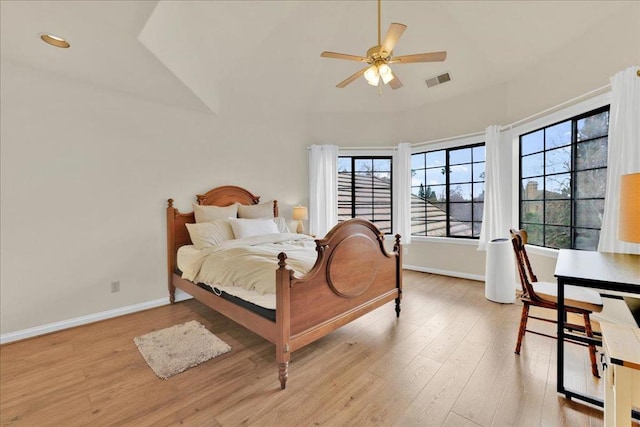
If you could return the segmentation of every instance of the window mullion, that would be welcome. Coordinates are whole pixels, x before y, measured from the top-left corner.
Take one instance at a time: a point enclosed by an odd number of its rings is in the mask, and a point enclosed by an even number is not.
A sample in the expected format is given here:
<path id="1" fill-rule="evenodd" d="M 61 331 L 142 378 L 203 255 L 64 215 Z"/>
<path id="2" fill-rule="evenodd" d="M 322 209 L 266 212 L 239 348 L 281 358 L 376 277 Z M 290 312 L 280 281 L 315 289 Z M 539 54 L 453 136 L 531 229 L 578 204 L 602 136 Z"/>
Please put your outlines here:
<path id="1" fill-rule="evenodd" d="M 445 203 L 446 211 L 445 217 L 446 235 L 447 237 L 451 237 L 450 222 L 451 207 L 450 204 L 450 161 L 449 157 L 450 151 L 448 148 L 445 152 L 445 179 L 446 199 Z"/>
<path id="2" fill-rule="evenodd" d="M 470 183 L 471 193 L 470 197 L 471 209 L 471 215 L 470 220 L 472 237 L 474 230 L 474 217 L 475 219 L 474 212 L 475 205 L 474 198 L 474 165 L 473 161 L 474 159 L 473 148 L 470 148 L 471 156 L 471 162 L 469 166 L 471 171 Z"/>
<path id="3" fill-rule="evenodd" d="M 375 196 L 374 179 L 373 179 L 375 171 L 373 165 L 374 163 L 372 158 L 371 163 L 372 167 L 371 171 L 370 184 L 371 198 L 369 202 L 370 204 L 371 216 L 371 220 L 375 225 L 376 221 L 374 206 Z"/>
<path id="4" fill-rule="evenodd" d="M 570 218 L 570 231 L 571 247 L 576 248 L 576 231 L 575 227 L 576 203 L 576 182 L 577 174 L 575 169 L 577 154 L 577 120 L 573 119 L 571 129 L 572 129 L 571 142 L 571 163 L 570 167 L 571 173 L 571 181 L 570 185 L 571 191 L 571 200 L 570 205 L 571 209 Z"/>
<path id="5" fill-rule="evenodd" d="M 542 177 L 543 181 L 542 208 L 542 234 L 543 244 L 546 248 L 547 242 L 547 232 L 546 207 L 547 203 L 546 197 L 547 193 L 547 189 L 546 158 L 547 153 L 546 146 L 546 128 L 543 131 L 543 168 L 542 167 L 543 173 Z"/>
<path id="6" fill-rule="evenodd" d="M 355 168 L 355 157 L 352 157 L 351 160 L 351 218 L 355 217 L 356 206 L 356 190 L 355 185 L 356 187 L 355 181 L 356 183 L 355 176 L 356 173 Z"/>

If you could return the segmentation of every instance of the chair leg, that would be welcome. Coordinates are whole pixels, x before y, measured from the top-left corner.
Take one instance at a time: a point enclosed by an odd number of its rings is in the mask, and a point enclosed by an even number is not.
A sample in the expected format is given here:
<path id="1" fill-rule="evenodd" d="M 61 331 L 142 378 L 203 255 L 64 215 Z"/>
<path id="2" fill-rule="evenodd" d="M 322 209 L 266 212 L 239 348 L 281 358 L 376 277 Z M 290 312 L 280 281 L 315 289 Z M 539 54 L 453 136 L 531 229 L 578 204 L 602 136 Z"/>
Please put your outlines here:
<path id="1" fill-rule="evenodd" d="M 600 378 L 597 365 L 596 358 L 596 349 L 594 344 L 588 344 L 589 351 L 592 370 L 592 373 L 594 377 Z M 593 334 L 590 319 L 588 312 L 583 314 L 585 325 L 585 332 L 588 338 L 593 338 Z"/>
<path id="2" fill-rule="evenodd" d="M 519 328 L 518 338 L 516 348 L 514 352 L 516 354 L 520 354 L 521 344 L 526 331 L 526 326 L 528 317 L 529 309 L 529 304 L 525 302 L 522 309 L 521 320 Z"/>

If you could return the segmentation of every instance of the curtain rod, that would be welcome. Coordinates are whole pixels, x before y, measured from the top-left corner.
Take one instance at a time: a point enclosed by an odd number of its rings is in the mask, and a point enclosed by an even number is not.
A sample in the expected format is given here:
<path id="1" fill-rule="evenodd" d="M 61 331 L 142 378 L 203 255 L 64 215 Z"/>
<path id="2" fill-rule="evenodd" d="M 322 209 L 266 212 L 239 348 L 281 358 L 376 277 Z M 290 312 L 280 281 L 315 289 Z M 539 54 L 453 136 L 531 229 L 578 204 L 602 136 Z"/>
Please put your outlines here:
<path id="1" fill-rule="evenodd" d="M 397 150 L 397 146 L 379 146 L 371 147 L 373 146 L 367 147 L 363 146 L 359 147 L 345 147 L 339 146 L 339 150 L 353 150 L 351 151 L 360 150 Z M 307 150 L 309 150 L 312 148 L 308 145 Z"/>
<path id="2" fill-rule="evenodd" d="M 501 126 L 501 131 L 510 130 L 515 126 L 534 120 L 540 116 L 574 103 L 582 99 L 598 93 L 610 88 L 612 85 L 608 84 L 596 89 L 563 102 L 555 106 L 546 109 L 540 112 L 536 113 L 507 125 Z"/>
<path id="3" fill-rule="evenodd" d="M 548 113 L 574 103 L 582 99 L 596 94 L 610 88 L 610 83 L 601 87 L 563 102 L 559 104 L 536 113 L 507 125 L 501 126 L 500 130 L 501 132 L 510 130 L 515 126 L 528 122 Z M 433 140 L 412 144 L 412 147 L 414 147 L 455 140 L 484 135 L 486 131 L 480 131 L 478 132 Z"/>
<path id="4" fill-rule="evenodd" d="M 486 133 L 483 131 L 479 131 L 481 132 L 476 132 L 468 134 L 449 137 L 433 140 L 422 142 L 412 144 L 412 146 L 418 146 L 432 144 L 441 142 L 445 142 L 453 140 L 456 140 L 483 135 Z"/>
<path id="5" fill-rule="evenodd" d="M 374 147 L 339 147 L 340 150 L 391 150 L 397 150 L 397 146 L 378 146 Z"/>

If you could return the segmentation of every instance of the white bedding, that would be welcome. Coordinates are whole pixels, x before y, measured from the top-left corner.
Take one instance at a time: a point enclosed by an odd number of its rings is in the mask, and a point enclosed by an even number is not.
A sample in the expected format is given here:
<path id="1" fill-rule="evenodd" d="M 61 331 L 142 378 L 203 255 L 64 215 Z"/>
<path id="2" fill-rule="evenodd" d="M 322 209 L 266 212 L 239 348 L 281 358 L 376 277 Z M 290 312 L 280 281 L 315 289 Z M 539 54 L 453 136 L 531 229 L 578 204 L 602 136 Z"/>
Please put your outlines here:
<path id="1" fill-rule="evenodd" d="M 276 233 L 226 241 L 199 251 L 193 246 L 183 246 L 178 250 L 177 261 L 178 267 L 183 273 L 182 277 L 193 282 L 206 284 L 245 300 L 269 309 L 275 309 L 275 273 L 278 263 L 277 255 L 281 252 L 287 253 L 287 266 L 300 276 L 310 270 L 317 258 L 314 240 L 309 236 L 291 233 Z"/>

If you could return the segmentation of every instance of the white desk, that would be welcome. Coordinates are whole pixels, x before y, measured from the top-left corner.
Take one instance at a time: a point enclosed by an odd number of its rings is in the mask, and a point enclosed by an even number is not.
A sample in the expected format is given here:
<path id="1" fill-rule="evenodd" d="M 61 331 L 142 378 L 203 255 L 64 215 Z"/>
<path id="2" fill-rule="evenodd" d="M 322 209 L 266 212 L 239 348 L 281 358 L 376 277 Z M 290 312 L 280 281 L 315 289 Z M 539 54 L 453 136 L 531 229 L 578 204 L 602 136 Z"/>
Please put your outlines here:
<path id="1" fill-rule="evenodd" d="M 603 348 L 607 366 L 605 373 L 604 418 L 605 427 L 625 427 L 631 425 L 631 406 L 640 407 L 640 328 L 631 327 L 624 325 L 602 322 L 601 326 L 603 342 Z"/>
<path id="2" fill-rule="evenodd" d="M 573 340 L 600 345 L 597 341 L 565 331 L 565 320 L 564 292 L 565 285 L 570 285 L 635 294 L 640 294 L 640 255 L 608 253 L 576 250 L 560 249 L 555 271 L 558 283 L 557 354 L 557 391 L 570 399 L 575 398 L 603 408 L 603 401 L 594 397 L 585 395 L 569 389 L 564 385 L 564 351 L 565 337 L 570 336 Z M 634 412 L 634 417 L 640 420 L 640 414 Z"/>

